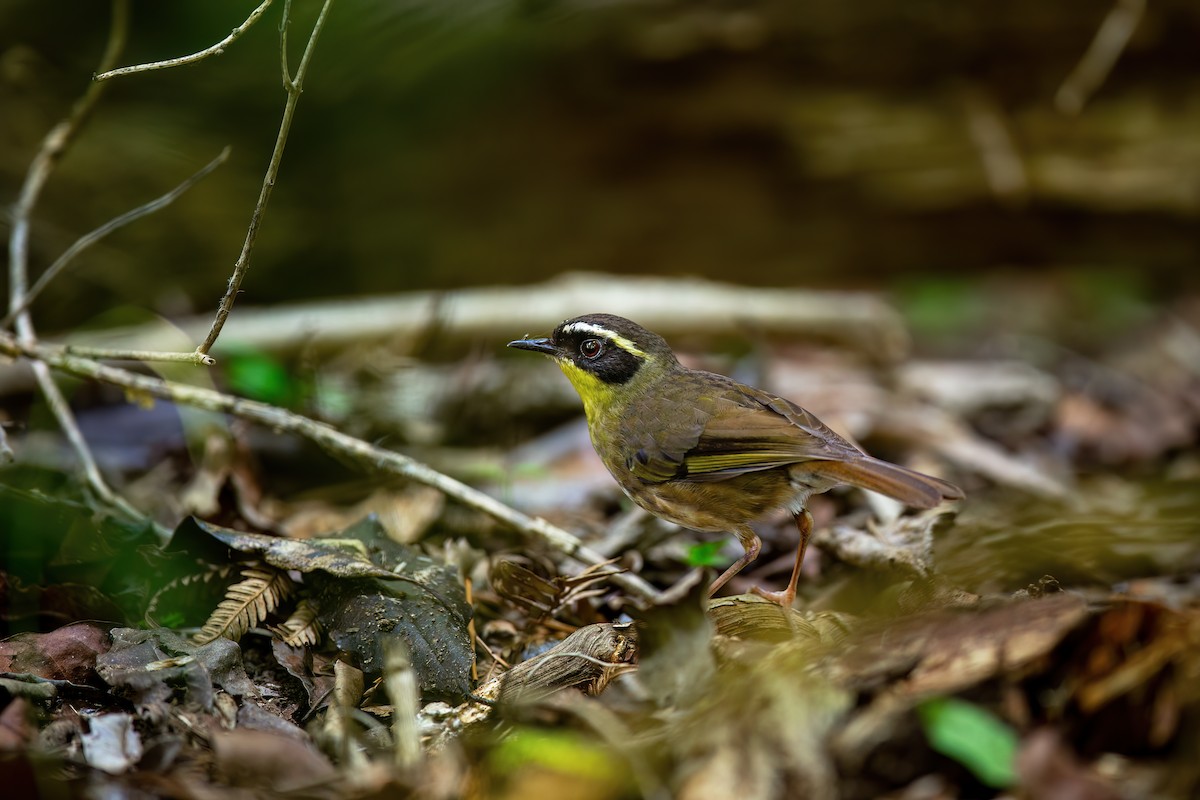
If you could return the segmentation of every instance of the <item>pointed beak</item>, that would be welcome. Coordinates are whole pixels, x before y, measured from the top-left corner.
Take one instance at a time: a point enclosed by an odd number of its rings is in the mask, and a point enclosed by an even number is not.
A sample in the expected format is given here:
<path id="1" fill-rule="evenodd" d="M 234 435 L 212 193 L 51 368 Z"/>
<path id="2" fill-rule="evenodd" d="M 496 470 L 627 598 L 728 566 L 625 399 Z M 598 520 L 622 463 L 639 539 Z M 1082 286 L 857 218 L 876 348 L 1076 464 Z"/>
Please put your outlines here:
<path id="1" fill-rule="evenodd" d="M 533 339 L 522 339 L 509 342 L 507 346 L 518 349 L 532 351 L 550 355 L 557 354 L 557 350 L 549 338 L 535 338 Z"/>

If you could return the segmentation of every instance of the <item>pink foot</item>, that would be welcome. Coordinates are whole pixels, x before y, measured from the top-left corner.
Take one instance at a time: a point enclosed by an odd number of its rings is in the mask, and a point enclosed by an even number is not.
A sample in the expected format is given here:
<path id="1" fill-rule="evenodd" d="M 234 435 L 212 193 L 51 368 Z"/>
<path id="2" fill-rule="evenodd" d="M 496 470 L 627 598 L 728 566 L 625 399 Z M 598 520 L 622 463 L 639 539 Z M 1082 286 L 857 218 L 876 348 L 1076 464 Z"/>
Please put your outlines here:
<path id="1" fill-rule="evenodd" d="M 795 595 L 795 587 L 781 591 L 768 591 L 757 586 L 751 587 L 751 593 L 775 603 L 785 608 L 789 608 L 793 606 Z"/>

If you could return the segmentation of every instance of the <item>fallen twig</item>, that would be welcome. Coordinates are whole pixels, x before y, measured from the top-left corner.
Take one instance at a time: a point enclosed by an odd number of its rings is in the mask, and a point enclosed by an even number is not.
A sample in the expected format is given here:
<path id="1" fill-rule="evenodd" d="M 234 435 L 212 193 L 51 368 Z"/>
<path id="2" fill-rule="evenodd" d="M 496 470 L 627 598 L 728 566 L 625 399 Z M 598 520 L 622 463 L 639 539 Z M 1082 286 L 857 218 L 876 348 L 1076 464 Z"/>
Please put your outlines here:
<path id="1" fill-rule="evenodd" d="M 212 366 L 217 362 L 211 357 L 194 352 L 176 352 L 160 351 L 126 350 L 82 346 L 78 345 L 68 345 L 63 348 L 64 352 L 86 358 L 106 360 L 118 360 L 152 362 L 179 362 L 190 363 L 200 366 Z"/>

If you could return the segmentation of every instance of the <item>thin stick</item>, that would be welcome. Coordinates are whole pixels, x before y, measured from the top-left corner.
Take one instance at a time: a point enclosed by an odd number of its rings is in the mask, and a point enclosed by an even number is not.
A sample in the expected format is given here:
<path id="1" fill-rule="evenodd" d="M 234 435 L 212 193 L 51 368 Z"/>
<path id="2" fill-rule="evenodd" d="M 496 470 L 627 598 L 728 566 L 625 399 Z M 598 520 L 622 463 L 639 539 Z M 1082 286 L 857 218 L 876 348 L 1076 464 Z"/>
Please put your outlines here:
<path id="1" fill-rule="evenodd" d="M 99 82 L 124 75 L 147 71 L 165 69 L 198 62 L 210 56 L 223 54 L 225 48 L 241 36 L 262 16 L 274 0 L 265 0 L 241 25 L 233 29 L 230 35 L 213 45 L 193 54 L 176 58 L 103 71 L 95 75 L 93 81 Z"/>
<path id="2" fill-rule="evenodd" d="M 40 194 L 49 177 L 93 110 L 103 91 L 103 86 L 93 82 L 76 103 L 67 117 L 49 131 L 32 161 L 12 213 L 12 226 L 9 239 L 10 311 L 20 343 L 32 346 L 36 343 L 36 334 L 28 309 L 22 310 L 28 286 L 28 253 L 30 220 Z M 135 518 L 141 516 L 108 487 L 63 395 L 46 365 L 34 362 L 33 369 L 39 387 L 59 425 L 79 457 L 87 483 L 102 501 Z M 129 0 L 113 0 L 113 13 L 108 40 L 98 68 L 105 71 L 115 63 L 126 41 L 129 16 Z"/>
<path id="3" fill-rule="evenodd" d="M 1141 20 L 1145 7 L 1145 0 L 1117 0 L 1101 24 L 1092 42 L 1075 68 L 1064 81 L 1055 96 L 1055 106 L 1062 113 L 1072 115 L 1080 114 L 1089 99 L 1103 83 L 1121 55 Z"/>
<path id="4" fill-rule="evenodd" d="M 280 48 L 281 71 L 284 90 L 290 92 L 295 88 L 290 73 L 290 66 L 288 57 L 287 34 L 291 19 L 290 13 L 291 9 L 291 0 L 286 0 L 279 28 L 280 36 Z"/>
<path id="5" fill-rule="evenodd" d="M 21 342 L 0 331 L 0 353 L 42 361 L 62 372 L 107 383 L 181 404 L 234 415 L 258 423 L 274 431 L 291 433 L 305 437 L 332 453 L 352 460 L 367 468 L 403 477 L 437 489 L 453 500 L 483 513 L 531 538 L 539 541 L 567 558 L 593 565 L 605 562 L 605 558 L 584 545 L 576 536 L 542 519 L 530 517 L 477 490 L 400 453 L 380 448 L 311 419 L 278 407 L 221 393 L 213 390 L 171 382 L 106 365 L 65 353 L 61 349 Z M 657 602 L 660 592 L 640 577 L 625 572 L 611 575 L 611 581 L 642 600 Z"/>
<path id="6" fill-rule="evenodd" d="M 215 159 L 169 192 L 156 199 L 116 217 L 76 240 L 39 278 L 29 290 L 15 310 L 11 310 L 0 322 L 0 327 L 7 328 L 12 322 L 16 314 L 28 308 L 49 283 L 68 265 L 73 258 L 114 231 L 167 206 L 226 161 L 231 151 L 227 146 Z M 152 359 L 157 360 L 185 360 L 201 364 L 194 356 L 187 359 Z"/>
<path id="7" fill-rule="evenodd" d="M 176 352 L 114 349 L 73 345 L 67 345 L 62 349 L 66 353 L 92 359 L 152 362 L 178 362 L 189 363 L 199 366 L 213 366 L 216 362 L 214 358 L 193 351 L 187 352 Z"/>
<path id="8" fill-rule="evenodd" d="M 249 266 L 250 255 L 255 243 L 265 210 L 275 183 L 296 107 L 316 42 L 324 26 L 327 15 L 333 0 L 325 0 L 311 33 L 294 78 L 288 75 L 287 64 L 283 65 L 283 77 L 287 98 L 276 142 L 251 219 L 246 238 L 211 327 L 203 342 L 197 348 L 197 353 L 207 355 L 218 337 L 231 311 Z M 281 24 L 282 31 L 286 31 L 291 2 L 285 4 L 285 18 Z"/>

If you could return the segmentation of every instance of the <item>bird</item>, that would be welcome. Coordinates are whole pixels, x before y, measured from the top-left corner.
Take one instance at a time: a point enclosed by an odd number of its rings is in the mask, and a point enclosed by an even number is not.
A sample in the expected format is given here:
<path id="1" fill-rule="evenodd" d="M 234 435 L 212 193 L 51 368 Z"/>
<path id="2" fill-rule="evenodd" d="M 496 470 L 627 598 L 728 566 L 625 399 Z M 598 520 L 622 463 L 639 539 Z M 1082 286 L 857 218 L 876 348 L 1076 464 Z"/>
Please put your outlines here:
<path id="1" fill-rule="evenodd" d="M 807 508 L 809 497 L 843 484 L 881 493 L 912 507 L 927 508 L 965 497 L 959 488 L 949 482 L 867 455 L 802 407 L 786 399 L 719 374 L 684 367 L 664 338 L 623 317 L 598 312 L 566 319 L 548 337 L 516 339 L 506 346 L 543 354 L 554 360 L 581 398 L 593 447 L 609 472 L 632 502 L 655 515 L 697 532 L 732 532 L 745 552 L 709 585 L 710 598 L 759 555 L 762 542 L 750 524 L 783 507 L 793 515 L 800 537 L 791 577 L 784 591 L 771 592 L 755 586 L 752 592 L 786 607 L 792 606 L 813 523 Z"/>

